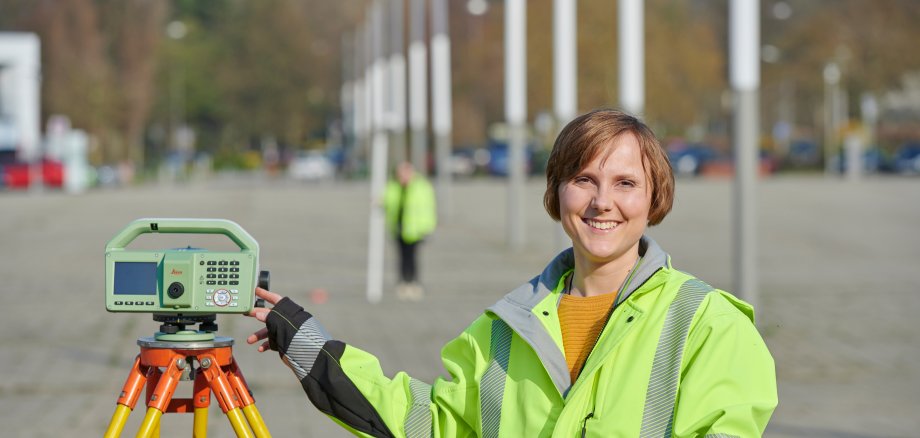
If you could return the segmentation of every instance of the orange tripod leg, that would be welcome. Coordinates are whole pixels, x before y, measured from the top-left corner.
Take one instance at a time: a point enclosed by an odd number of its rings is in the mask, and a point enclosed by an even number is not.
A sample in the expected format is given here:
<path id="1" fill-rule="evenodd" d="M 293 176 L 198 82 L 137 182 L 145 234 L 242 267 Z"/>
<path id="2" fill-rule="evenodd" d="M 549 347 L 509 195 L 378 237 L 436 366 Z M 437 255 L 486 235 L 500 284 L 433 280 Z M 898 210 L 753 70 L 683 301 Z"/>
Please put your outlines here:
<path id="1" fill-rule="evenodd" d="M 135 406 L 144 385 L 147 380 L 147 367 L 141 364 L 141 358 L 139 354 L 135 360 L 117 401 L 116 409 L 104 436 L 106 438 L 112 438 L 120 436 L 128 417 Z"/>
<path id="2" fill-rule="evenodd" d="M 238 402 L 239 398 L 233 389 L 228 378 L 222 370 L 217 358 L 213 352 L 210 351 L 197 357 L 201 366 L 201 371 L 205 377 L 212 391 L 215 395 L 222 410 L 227 416 L 235 432 L 238 437 L 254 438 L 253 433 L 241 412 Z"/>
<path id="3" fill-rule="evenodd" d="M 184 356 L 169 351 L 169 364 L 160 377 L 155 389 L 152 394 L 148 394 L 149 398 L 147 412 L 138 432 L 136 437 L 141 437 L 148 438 L 158 433 L 159 429 L 160 418 L 167 409 L 174 393 L 176 387 L 181 377 L 182 370 L 186 365 Z"/>

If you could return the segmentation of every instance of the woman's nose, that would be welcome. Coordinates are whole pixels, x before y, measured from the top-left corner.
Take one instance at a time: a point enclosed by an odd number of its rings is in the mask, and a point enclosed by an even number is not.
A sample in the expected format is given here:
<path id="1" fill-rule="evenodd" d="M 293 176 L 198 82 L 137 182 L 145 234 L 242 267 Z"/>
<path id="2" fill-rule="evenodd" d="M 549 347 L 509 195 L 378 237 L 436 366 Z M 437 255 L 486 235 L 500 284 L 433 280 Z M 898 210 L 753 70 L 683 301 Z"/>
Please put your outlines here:
<path id="1" fill-rule="evenodd" d="M 603 188 L 599 188 L 595 193 L 593 197 L 591 205 L 595 210 L 602 211 L 610 211 L 613 207 L 613 200 L 609 191 Z"/>

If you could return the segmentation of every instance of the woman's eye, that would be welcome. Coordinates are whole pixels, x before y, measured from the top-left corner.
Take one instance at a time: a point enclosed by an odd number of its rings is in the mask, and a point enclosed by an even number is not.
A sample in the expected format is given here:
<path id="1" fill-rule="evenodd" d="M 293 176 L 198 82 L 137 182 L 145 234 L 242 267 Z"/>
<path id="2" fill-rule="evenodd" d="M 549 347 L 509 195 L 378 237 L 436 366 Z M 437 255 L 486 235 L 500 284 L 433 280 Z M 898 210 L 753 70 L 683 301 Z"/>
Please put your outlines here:
<path id="1" fill-rule="evenodd" d="M 622 180 L 618 182 L 618 185 L 622 187 L 635 187 L 636 185 L 634 181 L 628 180 Z"/>

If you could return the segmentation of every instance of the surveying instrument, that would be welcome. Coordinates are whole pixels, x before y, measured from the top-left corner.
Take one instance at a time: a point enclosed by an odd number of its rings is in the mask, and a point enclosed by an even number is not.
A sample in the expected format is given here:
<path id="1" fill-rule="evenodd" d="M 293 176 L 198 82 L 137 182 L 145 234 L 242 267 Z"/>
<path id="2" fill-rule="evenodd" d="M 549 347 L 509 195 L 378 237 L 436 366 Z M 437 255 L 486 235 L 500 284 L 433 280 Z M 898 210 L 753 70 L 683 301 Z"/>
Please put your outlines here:
<path id="1" fill-rule="evenodd" d="M 106 309 L 111 312 L 153 313 L 153 319 L 163 324 L 153 337 L 142 337 L 137 340 L 140 349 L 117 401 L 116 408 L 104 437 L 119 437 L 142 392 L 146 388 L 146 415 L 137 433 L 137 437 L 159 437 L 161 416 L 165 413 L 193 413 L 193 437 L 206 437 L 208 411 L 212 392 L 238 437 L 270 437 L 240 369 L 232 354 L 233 338 L 214 335 L 217 330 L 216 317 L 218 313 L 243 314 L 262 304 L 254 298 L 255 284 L 268 290 L 269 276 L 267 271 L 258 271 L 258 243 L 235 222 L 221 219 L 153 219 L 136 219 L 106 244 L 105 262 L 106 282 Z M 139 236 L 148 233 L 202 234 L 223 234 L 239 246 L 239 251 L 214 252 L 192 247 L 177 249 L 146 251 L 128 251 L 125 247 Z M 173 398 L 180 380 L 194 381 L 192 398 Z"/>

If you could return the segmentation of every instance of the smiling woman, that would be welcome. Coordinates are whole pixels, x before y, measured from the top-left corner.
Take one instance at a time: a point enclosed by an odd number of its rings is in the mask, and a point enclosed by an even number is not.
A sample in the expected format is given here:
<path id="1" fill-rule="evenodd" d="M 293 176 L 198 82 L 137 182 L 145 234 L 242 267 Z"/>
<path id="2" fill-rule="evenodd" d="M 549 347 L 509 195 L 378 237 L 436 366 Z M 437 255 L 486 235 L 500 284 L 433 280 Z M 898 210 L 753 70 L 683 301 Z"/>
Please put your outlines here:
<path id="1" fill-rule="evenodd" d="M 754 437 L 762 434 L 777 402 L 774 362 L 753 323 L 753 308 L 738 299 L 672 267 L 669 255 L 644 233 L 648 226 L 660 223 L 671 209 L 675 181 L 666 154 L 649 128 L 633 116 L 614 110 L 597 110 L 574 119 L 560 134 L 549 157 L 544 205 L 552 218 L 562 223 L 574 246 L 555 257 L 540 274 L 512 291 L 488 309 L 442 351 L 442 361 L 450 377 L 428 384 L 401 373 L 388 378 L 374 356 L 331 337 L 310 313 L 283 296 L 257 288 L 257 294 L 275 307 L 254 310 L 251 315 L 267 324 L 247 341 L 260 344 L 259 351 L 278 350 L 315 406 L 358 435 L 443 437 L 466 436 L 530 436 Z"/>

